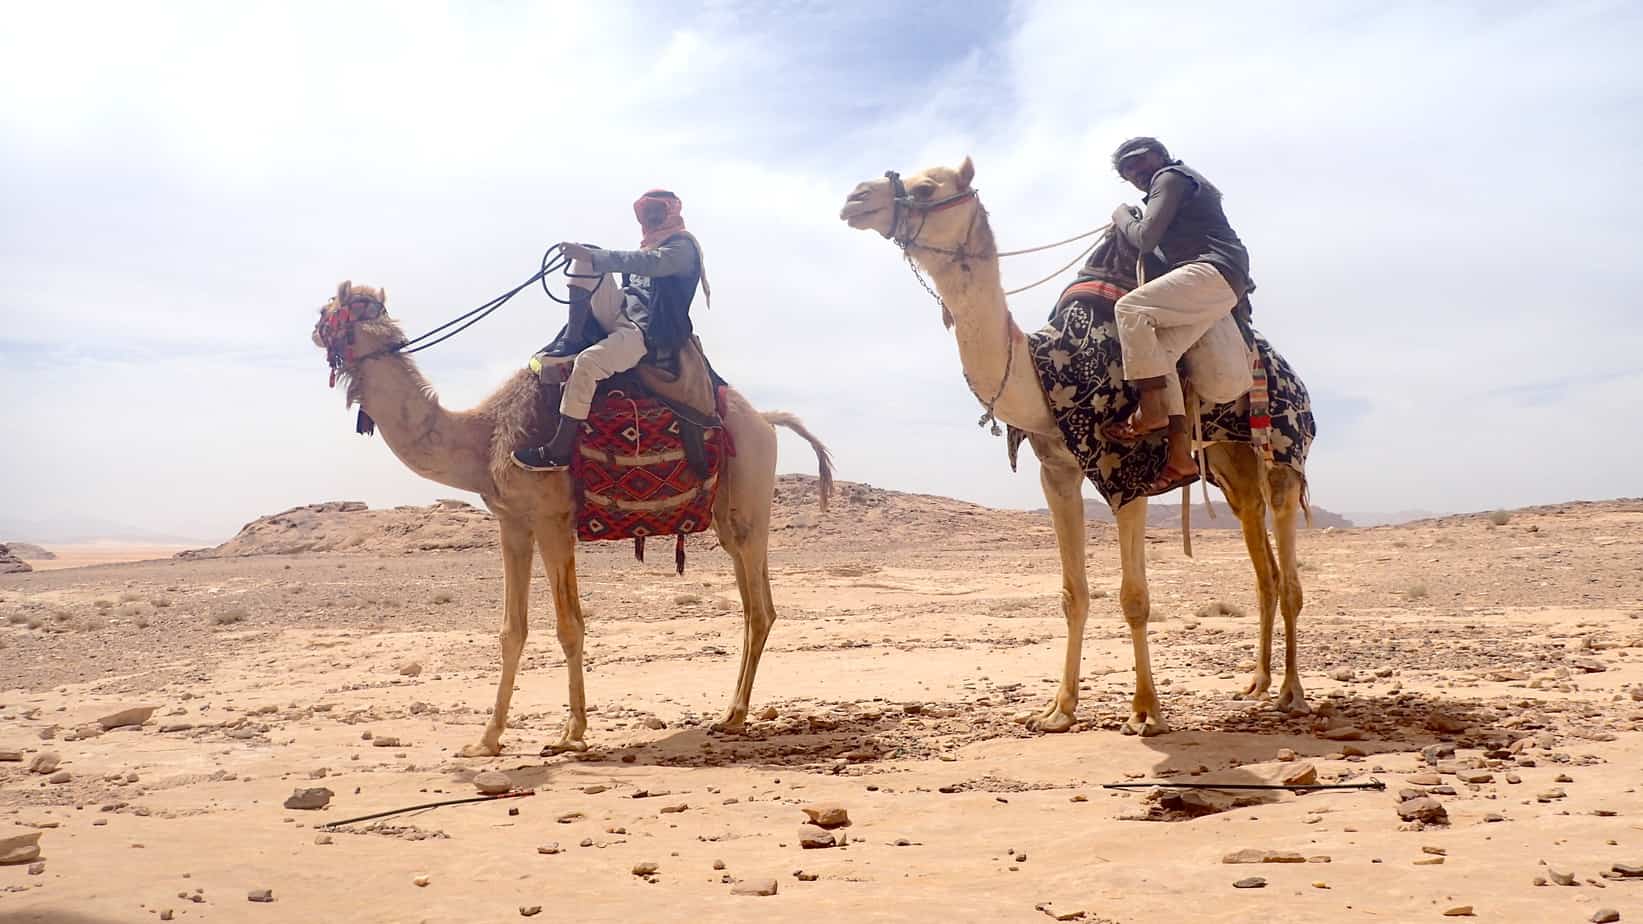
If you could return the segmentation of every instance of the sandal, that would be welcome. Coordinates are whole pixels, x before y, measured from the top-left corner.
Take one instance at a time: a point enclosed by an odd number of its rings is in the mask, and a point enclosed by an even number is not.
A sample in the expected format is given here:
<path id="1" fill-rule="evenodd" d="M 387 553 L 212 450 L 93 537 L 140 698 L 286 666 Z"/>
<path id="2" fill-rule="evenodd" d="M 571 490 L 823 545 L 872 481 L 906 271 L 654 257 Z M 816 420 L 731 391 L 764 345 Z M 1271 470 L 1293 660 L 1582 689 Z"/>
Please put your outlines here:
<path id="1" fill-rule="evenodd" d="M 1128 417 L 1120 420 L 1110 420 L 1100 428 L 1100 434 L 1107 440 L 1124 444 L 1134 444 L 1154 433 L 1167 430 L 1169 424 L 1167 419 L 1161 424 L 1143 429 L 1137 428 L 1137 421 L 1140 413 L 1138 409 Z"/>
<path id="2" fill-rule="evenodd" d="M 1173 464 L 1167 463 L 1164 468 L 1148 489 L 1149 496 L 1167 493 L 1176 489 L 1188 486 L 1200 477 L 1200 473 L 1196 465 L 1186 470 L 1176 468 Z"/>

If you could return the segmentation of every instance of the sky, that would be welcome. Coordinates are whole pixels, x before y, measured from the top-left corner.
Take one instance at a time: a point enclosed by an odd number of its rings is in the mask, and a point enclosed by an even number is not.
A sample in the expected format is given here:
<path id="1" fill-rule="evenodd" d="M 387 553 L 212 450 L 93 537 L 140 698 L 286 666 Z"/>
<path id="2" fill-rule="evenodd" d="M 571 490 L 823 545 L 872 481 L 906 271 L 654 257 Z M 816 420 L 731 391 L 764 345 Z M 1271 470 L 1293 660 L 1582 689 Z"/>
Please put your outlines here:
<path id="1" fill-rule="evenodd" d="M 1107 167 L 1110 150 L 1129 135 L 1155 135 L 1216 183 L 1253 259 L 1255 322 L 1309 384 L 1320 431 L 1309 464 L 1314 502 L 1336 511 L 1471 510 L 1643 494 L 1643 437 L 1634 406 L 1643 394 L 1643 186 L 1633 165 L 1643 140 L 1643 7 L 1635 3 L 1130 3 L 631 2 L 582 3 L 25 4 L 9 6 L 0 51 L 0 541 L 60 528 L 220 541 L 257 516 L 328 499 L 420 504 L 455 493 L 408 473 L 378 439 L 359 438 L 308 332 L 339 279 L 387 287 L 390 312 L 416 334 L 529 277 L 546 245 L 564 239 L 637 247 L 631 199 L 651 186 L 675 189 L 706 252 L 715 299 L 692 313 L 714 364 L 760 408 L 795 411 L 834 448 L 841 478 L 1015 508 L 1043 506 L 1032 462 L 1011 474 L 1002 443 L 979 428 L 951 335 L 891 244 L 837 221 L 843 198 L 859 180 L 972 158 L 1001 247 L 1027 247 L 1090 229 L 1137 195 Z M 475 404 L 557 330 L 564 310 L 534 291 L 460 337 L 418 357 L 447 407 Z M 1008 262 L 1006 285 L 1032 281 L 1072 257 L 1061 251 Z M 1056 286 L 1011 299 L 1024 328 L 1043 322 Z M 784 434 L 780 470 L 814 471 L 806 446 Z"/>

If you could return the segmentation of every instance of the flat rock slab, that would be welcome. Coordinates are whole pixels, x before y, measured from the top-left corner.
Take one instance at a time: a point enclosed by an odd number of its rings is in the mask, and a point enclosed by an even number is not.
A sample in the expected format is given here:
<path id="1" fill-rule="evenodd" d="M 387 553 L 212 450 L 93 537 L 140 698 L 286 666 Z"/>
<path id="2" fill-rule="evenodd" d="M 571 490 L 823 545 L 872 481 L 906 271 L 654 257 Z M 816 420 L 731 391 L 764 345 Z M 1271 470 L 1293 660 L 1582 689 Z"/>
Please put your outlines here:
<path id="1" fill-rule="evenodd" d="M 318 810 L 326 807 L 334 794 L 330 789 L 323 787 L 315 788 L 297 788 L 293 793 L 284 803 L 285 809 L 300 810 Z"/>
<path id="2" fill-rule="evenodd" d="M 0 836 L 0 865 L 6 865 L 28 863 L 37 859 L 40 854 L 39 841 L 43 833 L 39 831 L 28 832 L 16 831 Z"/>
<path id="3" fill-rule="evenodd" d="M 1248 848 L 1224 855 L 1222 862 L 1226 864 L 1273 863 L 1302 863 L 1307 862 L 1307 858 L 1300 853 L 1289 851 L 1281 851 Z"/>
<path id="4" fill-rule="evenodd" d="M 763 878 L 737 881 L 731 888 L 732 895 L 771 896 L 776 895 L 778 891 L 778 882 L 772 878 Z"/>
<path id="5" fill-rule="evenodd" d="M 837 842 L 836 836 L 830 831 L 815 825 L 808 824 L 799 826 L 798 836 L 801 847 L 808 849 L 833 848 Z"/>
<path id="6" fill-rule="evenodd" d="M 851 822 L 846 808 L 836 803 L 820 803 L 804 806 L 801 810 L 808 818 L 811 824 L 827 829 L 849 826 Z"/>
<path id="7" fill-rule="evenodd" d="M 105 731 L 128 726 L 139 726 L 146 722 L 158 708 L 157 706 L 138 706 L 124 709 L 99 718 L 95 722 Z"/>

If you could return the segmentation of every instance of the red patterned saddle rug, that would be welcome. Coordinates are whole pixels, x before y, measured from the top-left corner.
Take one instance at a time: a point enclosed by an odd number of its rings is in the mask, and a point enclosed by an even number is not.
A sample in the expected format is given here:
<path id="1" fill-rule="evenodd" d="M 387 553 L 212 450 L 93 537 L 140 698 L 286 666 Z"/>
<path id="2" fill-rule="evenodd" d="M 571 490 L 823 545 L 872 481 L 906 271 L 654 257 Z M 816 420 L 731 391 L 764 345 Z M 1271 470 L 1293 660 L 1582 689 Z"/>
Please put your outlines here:
<path id="1" fill-rule="evenodd" d="M 578 538 L 583 541 L 635 539 L 637 555 L 642 561 L 646 537 L 676 535 L 676 565 L 683 572 L 685 537 L 710 527 L 724 455 L 732 450 L 723 426 L 702 428 L 705 478 L 692 466 L 687 447 L 686 423 L 666 404 L 652 397 L 613 390 L 602 394 L 590 410 L 571 469 L 579 487 Z"/>

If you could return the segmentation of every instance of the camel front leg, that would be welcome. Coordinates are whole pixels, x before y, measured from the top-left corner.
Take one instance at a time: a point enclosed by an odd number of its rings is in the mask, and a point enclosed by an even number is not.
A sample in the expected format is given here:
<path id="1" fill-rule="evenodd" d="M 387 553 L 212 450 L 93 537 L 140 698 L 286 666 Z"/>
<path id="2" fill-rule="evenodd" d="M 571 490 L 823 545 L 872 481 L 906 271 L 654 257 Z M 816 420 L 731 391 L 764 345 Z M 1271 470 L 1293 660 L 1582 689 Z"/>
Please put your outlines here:
<path id="1" fill-rule="evenodd" d="M 501 751 L 501 736 L 505 728 L 519 662 L 528 634 L 528 606 L 532 536 L 528 525 L 512 520 L 503 520 L 501 526 L 501 537 L 504 571 L 504 622 L 500 637 L 502 668 L 493 711 L 479 744 L 464 747 L 460 753 L 464 757 L 497 756 Z"/>
<path id="2" fill-rule="evenodd" d="M 1149 736 L 1166 733 L 1169 729 L 1159 704 L 1151 667 L 1147 630 L 1150 611 L 1150 600 L 1146 575 L 1145 547 L 1146 541 L 1146 498 L 1141 498 L 1123 505 L 1116 514 L 1121 559 L 1122 577 L 1120 596 L 1124 617 L 1130 631 L 1135 663 L 1136 687 L 1132 702 L 1132 714 L 1121 729 L 1126 734 Z"/>
<path id="3" fill-rule="evenodd" d="M 1076 460 L 1064 446 L 1046 437 L 1031 436 L 1031 444 L 1040 461 L 1041 485 L 1049 507 L 1056 535 L 1062 574 L 1062 604 L 1067 626 L 1067 639 L 1061 684 L 1055 697 L 1042 712 L 1028 721 L 1028 728 L 1045 732 L 1065 732 L 1074 724 L 1081 676 L 1081 651 L 1090 600 L 1085 561 L 1086 536 L 1082 489 L 1083 473 Z"/>
<path id="4" fill-rule="evenodd" d="M 1311 713 L 1298 674 L 1298 651 L 1297 624 L 1303 601 L 1296 546 L 1296 518 L 1300 504 L 1301 487 L 1298 477 L 1287 469 L 1273 469 L 1274 521 L 1278 550 L 1280 603 L 1285 626 L 1286 658 L 1285 675 L 1276 704 L 1278 708 L 1292 714 Z"/>
<path id="5" fill-rule="evenodd" d="M 539 528 L 539 548 L 550 581 L 556 614 L 556 632 L 565 657 L 568 687 L 569 715 L 559 740 L 542 748 L 543 755 L 574 751 L 579 752 L 588 749 L 584 739 L 587 723 L 583 663 L 585 620 L 581 609 L 575 569 L 575 536 L 569 517 L 563 517 Z"/>

